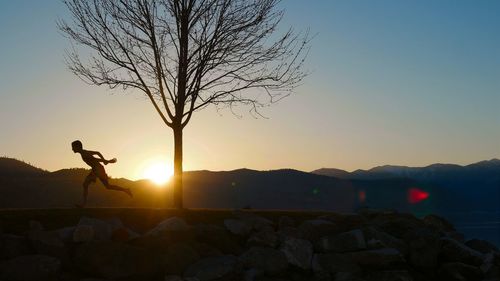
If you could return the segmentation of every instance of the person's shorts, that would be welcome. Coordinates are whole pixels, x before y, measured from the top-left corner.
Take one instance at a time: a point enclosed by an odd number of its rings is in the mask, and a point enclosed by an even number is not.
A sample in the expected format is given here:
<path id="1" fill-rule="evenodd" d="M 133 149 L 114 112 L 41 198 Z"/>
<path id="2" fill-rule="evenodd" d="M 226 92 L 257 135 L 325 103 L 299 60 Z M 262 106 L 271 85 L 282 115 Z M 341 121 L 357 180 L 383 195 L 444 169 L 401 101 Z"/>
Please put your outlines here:
<path id="1" fill-rule="evenodd" d="M 106 183 L 108 180 L 108 175 L 107 175 L 103 166 L 96 166 L 98 167 L 93 167 L 91 172 L 88 175 L 85 180 L 86 183 L 94 182 L 95 183 L 98 177 L 101 181 L 101 182 Z"/>

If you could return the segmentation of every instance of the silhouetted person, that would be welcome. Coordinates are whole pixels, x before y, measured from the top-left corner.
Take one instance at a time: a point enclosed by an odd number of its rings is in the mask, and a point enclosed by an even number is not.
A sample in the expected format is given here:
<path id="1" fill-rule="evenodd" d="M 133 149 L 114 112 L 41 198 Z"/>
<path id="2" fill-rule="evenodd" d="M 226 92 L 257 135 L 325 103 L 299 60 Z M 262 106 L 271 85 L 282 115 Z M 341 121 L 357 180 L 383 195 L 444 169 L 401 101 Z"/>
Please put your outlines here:
<path id="1" fill-rule="evenodd" d="M 130 188 L 124 188 L 114 185 L 109 184 L 108 180 L 109 180 L 104 168 L 100 163 L 101 162 L 106 165 L 109 163 L 116 163 L 116 157 L 110 160 L 106 160 L 101 153 L 97 151 L 93 151 L 85 150 L 83 148 L 82 142 L 78 140 L 72 142 L 72 148 L 73 152 L 81 154 L 82 160 L 92 168 L 92 170 L 86 178 L 83 184 L 83 200 L 82 204 L 76 204 L 77 207 L 83 207 L 87 204 L 88 188 L 91 182 L 95 182 L 98 177 L 107 189 L 121 191 L 127 193 L 131 197 L 133 196 Z M 98 156 L 99 158 L 94 157 L 94 155 Z"/>

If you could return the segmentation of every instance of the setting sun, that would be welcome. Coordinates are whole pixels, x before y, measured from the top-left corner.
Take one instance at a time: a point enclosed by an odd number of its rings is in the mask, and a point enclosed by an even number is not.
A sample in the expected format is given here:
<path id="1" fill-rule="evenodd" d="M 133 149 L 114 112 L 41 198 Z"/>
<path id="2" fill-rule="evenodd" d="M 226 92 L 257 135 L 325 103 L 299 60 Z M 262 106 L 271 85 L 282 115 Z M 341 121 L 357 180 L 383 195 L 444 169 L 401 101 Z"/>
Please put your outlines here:
<path id="1" fill-rule="evenodd" d="M 164 184 L 169 181 L 173 174 L 173 170 L 172 166 L 164 162 L 155 162 L 145 167 L 145 168 L 143 172 L 143 177 L 150 180 L 155 183 L 158 184 Z"/>

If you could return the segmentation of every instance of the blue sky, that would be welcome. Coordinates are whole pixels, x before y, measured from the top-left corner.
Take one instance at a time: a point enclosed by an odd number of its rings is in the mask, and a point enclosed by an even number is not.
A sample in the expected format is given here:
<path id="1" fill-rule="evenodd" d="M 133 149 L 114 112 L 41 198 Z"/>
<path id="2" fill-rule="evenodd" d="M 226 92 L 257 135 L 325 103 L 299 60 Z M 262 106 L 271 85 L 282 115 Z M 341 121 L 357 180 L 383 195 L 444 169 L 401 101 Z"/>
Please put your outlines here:
<path id="1" fill-rule="evenodd" d="M 286 11 L 283 27 L 291 25 L 298 30 L 310 29 L 314 35 L 306 67 L 312 72 L 294 94 L 264 111 L 268 119 L 255 119 L 242 108 L 243 119 L 236 118 L 230 113 L 209 108 L 195 115 L 185 131 L 185 169 L 229 170 L 244 167 L 258 169 L 294 168 L 307 171 L 322 167 L 334 167 L 350 170 L 386 164 L 421 166 L 437 162 L 465 164 L 481 160 L 500 157 L 500 110 L 500 1 L 471 1 L 447 0 L 434 1 L 384 0 L 305 1 L 288 0 L 280 4 Z M 0 154 L 19 158 L 50 170 L 82 166 L 81 160 L 70 151 L 69 142 L 79 138 L 90 148 L 100 150 L 107 156 L 119 158 L 118 164 L 109 167 L 111 175 L 136 178 L 141 176 L 141 167 L 156 159 L 171 161 L 173 152 L 171 132 L 162 123 L 146 99 L 136 93 L 124 93 L 86 85 L 68 71 L 63 61 L 64 50 L 70 45 L 57 29 L 56 20 L 67 16 L 64 5 L 59 1 L 0 1 L 0 114 Z"/>

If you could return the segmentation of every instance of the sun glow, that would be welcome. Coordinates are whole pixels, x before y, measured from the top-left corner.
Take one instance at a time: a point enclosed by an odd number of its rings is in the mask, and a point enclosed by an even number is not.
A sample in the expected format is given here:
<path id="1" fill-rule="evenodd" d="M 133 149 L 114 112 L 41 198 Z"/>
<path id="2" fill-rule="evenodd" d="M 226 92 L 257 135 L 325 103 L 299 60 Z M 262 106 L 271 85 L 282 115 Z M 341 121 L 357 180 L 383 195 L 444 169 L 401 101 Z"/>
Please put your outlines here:
<path id="1" fill-rule="evenodd" d="M 165 184 L 166 183 L 172 178 L 173 174 L 173 170 L 172 166 L 162 161 L 157 161 L 159 162 L 154 162 L 145 167 L 143 171 L 143 177 L 150 180 L 155 183 L 159 185 Z"/>

